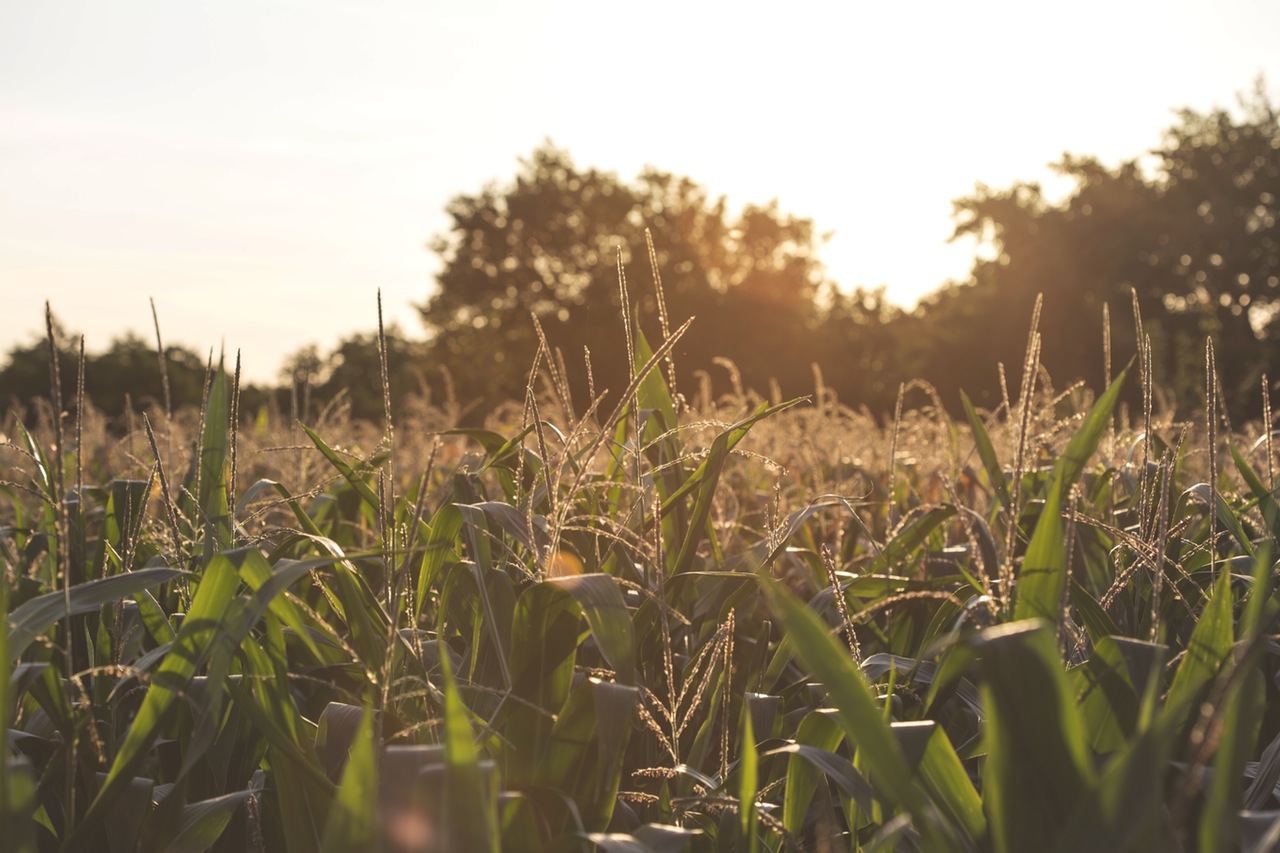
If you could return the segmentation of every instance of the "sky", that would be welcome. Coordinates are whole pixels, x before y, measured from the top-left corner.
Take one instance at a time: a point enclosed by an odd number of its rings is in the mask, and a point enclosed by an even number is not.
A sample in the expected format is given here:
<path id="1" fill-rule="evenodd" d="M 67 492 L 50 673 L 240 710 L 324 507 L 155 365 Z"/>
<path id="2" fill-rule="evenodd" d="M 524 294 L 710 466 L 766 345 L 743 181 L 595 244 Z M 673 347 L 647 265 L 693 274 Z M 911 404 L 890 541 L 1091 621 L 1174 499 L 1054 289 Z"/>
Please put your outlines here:
<path id="1" fill-rule="evenodd" d="M 8 0 L 0 5 L 0 353 L 31 342 L 43 327 L 44 303 L 94 351 L 129 331 L 152 338 L 151 297 L 167 344 L 242 353 L 247 378 L 272 382 L 287 355 L 312 342 L 324 353 L 345 336 L 376 327 L 379 288 L 387 321 L 421 335 L 416 305 L 429 298 L 438 261 L 425 246 L 448 227 L 448 199 L 515 176 L 519 160 L 549 138 L 583 167 L 600 167 L 630 181 L 647 164 L 693 179 L 736 206 L 772 200 L 834 234 L 821 253 L 831 277 L 845 287 L 886 285 L 891 300 L 904 305 L 969 271 L 976 247 L 969 241 L 950 243 L 952 201 L 984 185 L 1036 179 L 1061 192 L 1047 166 L 1065 152 L 1093 155 L 1112 165 L 1156 147 L 1178 108 L 1229 107 L 1264 74 L 1273 102 L 1280 87 L 1280 4 L 1272 0 L 1083 1 L 1068 5 L 1024 2 L 668 2 L 325 0 Z"/>

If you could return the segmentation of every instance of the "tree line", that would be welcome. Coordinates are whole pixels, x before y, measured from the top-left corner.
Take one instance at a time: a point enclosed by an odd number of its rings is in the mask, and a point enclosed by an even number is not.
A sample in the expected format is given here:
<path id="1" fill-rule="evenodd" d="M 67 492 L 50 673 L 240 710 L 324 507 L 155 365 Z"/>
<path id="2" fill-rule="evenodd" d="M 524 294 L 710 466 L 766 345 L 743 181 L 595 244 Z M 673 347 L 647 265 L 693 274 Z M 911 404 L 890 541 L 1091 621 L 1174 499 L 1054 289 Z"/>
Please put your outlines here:
<path id="1" fill-rule="evenodd" d="M 535 358 L 554 364 L 579 408 L 597 393 L 626 386 L 630 359 L 622 329 L 628 315 L 654 343 L 690 316 L 697 320 L 673 352 L 676 388 L 727 390 L 732 362 L 742 385 L 792 396 L 813 391 L 817 363 L 824 383 L 844 403 L 882 414 L 892 411 L 902 382 L 922 378 L 938 388 L 947 406 L 958 405 L 960 389 L 990 408 L 1003 398 L 1000 362 L 1014 384 L 1020 371 L 1034 304 L 1043 297 L 1041 362 L 1059 386 L 1081 378 L 1095 386 L 1105 380 L 1107 344 L 1118 369 L 1138 348 L 1131 304 L 1140 312 L 1151 349 L 1152 379 L 1187 411 L 1203 404 L 1205 339 L 1213 338 L 1222 391 L 1233 415 L 1244 418 L 1261 412 L 1261 377 L 1280 378 L 1280 123 L 1261 83 L 1236 111 L 1182 111 L 1157 149 L 1110 168 L 1094 158 L 1066 155 L 1054 167 L 1072 186 L 1062 199 L 1049 199 L 1037 183 L 1021 182 L 998 190 L 981 185 L 954 203 L 955 238 L 974 236 L 981 248 L 966 281 L 945 284 L 910 311 L 889 303 L 883 289 L 841 288 L 829 278 L 819 258 L 823 238 L 815 223 L 764 203 L 735 211 L 691 179 L 649 168 L 629 183 L 609 172 L 577 166 L 567 152 L 546 143 L 521 162 L 515 178 L 451 200 L 449 229 L 429 245 L 443 263 L 434 289 L 420 308 L 425 334 L 417 338 L 395 330 L 386 337 L 388 371 L 394 397 L 425 392 L 437 400 L 449 395 L 473 413 L 523 396 Z M 381 417 L 378 336 L 359 332 L 325 353 L 313 346 L 290 357 L 277 388 L 250 388 L 243 405 L 294 405 L 300 387 L 314 407 L 345 392 L 357 417 Z M 128 399 L 140 405 L 161 400 L 160 370 L 154 349 L 133 336 L 88 359 L 88 396 L 107 415 L 119 415 Z M 48 394 L 47 348 L 39 343 L 12 348 L 0 376 L 0 399 L 22 405 Z M 199 404 L 206 360 L 179 346 L 166 351 L 172 405 Z M 74 399 L 75 359 L 72 336 L 62 334 L 64 400 Z"/>

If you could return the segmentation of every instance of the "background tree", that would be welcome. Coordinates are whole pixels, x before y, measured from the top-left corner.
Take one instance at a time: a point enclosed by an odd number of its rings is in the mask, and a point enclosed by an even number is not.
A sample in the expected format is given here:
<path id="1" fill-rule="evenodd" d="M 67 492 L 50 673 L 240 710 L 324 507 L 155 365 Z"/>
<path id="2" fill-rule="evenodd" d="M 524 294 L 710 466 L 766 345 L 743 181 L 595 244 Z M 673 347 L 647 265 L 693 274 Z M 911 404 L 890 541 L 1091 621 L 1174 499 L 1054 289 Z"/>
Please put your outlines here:
<path id="1" fill-rule="evenodd" d="M 645 228 L 651 228 L 671 324 L 696 315 L 695 329 L 677 349 L 677 365 L 685 377 L 723 355 L 738 363 L 747 383 L 764 388 L 772 377 L 794 391 L 810 387 L 809 366 L 814 354 L 807 335 L 822 319 L 814 297 L 827 283 L 816 253 L 821 240 L 810 221 L 782 214 L 775 204 L 747 207 L 735 218 L 728 214 L 724 197 L 713 199 L 693 181 L 649 168 L 629 185 L 610 173 L 576 168 L 565 152 L 545 144 L 523 163 L 513 183 L 454 199 L 449 207 L 452 229 L 432 244 L 444 263 L 436 291 L 421 310 L 431 341 L 431 356 L 450 369 L 461 393 L 491 400 L 520 399 L 538 342 L 530 314 L 537 316 L 552 346 L 562 351 L 575 398 L 585 399 L 587 379 L 582 350 L 590 350 L 596 388 L 621 389 L 626 383 L 626 353 L 622 331 L 622 308 L 616 263 L 619 251 L 629 280 L 629 298 L 637 305 L 650 338 L 659 338 L 656 297 L 645 247 Z"/>
<path id="2" fill-rule="evenodd" d="M 1055 378 L 1102 381 L 1102 303 L 1113 306 L 1113 345 L 1118 354 L 1136 352 L 1128 306 L 1135 291 L 1153 342 L 1155 379 L 1185 406 L 1195 406 L 1202 385 L 1205 336 L 1214 337 L 1220 371 L 1233 409 L 1242 415 L 1258 405 L 1257 378 L 1266 369 L 1276 376 L 1277 300 L 1280 296 L 1280 246 L 1276 223 L 1280 184 L 1280 130 L 1275 112 L 1260 88 L 1235 117 L 1224 109 L 1205 114 L 1183 111 L 1157 151 L 1109 170 L 1094 159 L 1066 156 L 1056 169 L 1073 180 L 1073 188 L 1061 202 L 1049 202 L 1036 184 L 1020 183 L 1002 191 L 980 186 L 972 196 L 956 201 L 956 236 L 974 236 L 985 248 L 966 284 L 945 288 L 923 302 L 917 313 L 923 332 L 909 337 L 921 347 L 915 361 L 938 387 L 962 388 L 991 402 L 998 393 L 993 361 L 1017 365 L 1021 360 L 1035 294 L 1044 292 L 1044 363 Z"/>
<path id="3" fill-rule="evenodd" d="M 85 352 L 86 396 L 94 407 L 111 419 L 120 419 L 129 403 L 136 412 L 152 408 L 163 409 L 164 397 L 159 361 L 155 347 L 132 333 L 114 340 L 105 352 Z M 50 398 L 49 348 L 46 338 L 35 338 L 28 343 L 10 348 L 4 368 L 0 368 L 0 398 L 5 406 L 16 406 L 32 417 L 36 401 Z M 172 407 L 199 406 L 202 398 L 207 365 L 205 358 L 182 346 L 170 346 L 165 349 Z M 66 331 L 55 319 L 54 335 L 59 355 L 59 369 L 64 410 L 75 414 L 80 335 Z M 242 396 L 242 404 L 247 412 L 263 396 L 261 392 L 242 389 L 254 396 L 247 402 Z"/>

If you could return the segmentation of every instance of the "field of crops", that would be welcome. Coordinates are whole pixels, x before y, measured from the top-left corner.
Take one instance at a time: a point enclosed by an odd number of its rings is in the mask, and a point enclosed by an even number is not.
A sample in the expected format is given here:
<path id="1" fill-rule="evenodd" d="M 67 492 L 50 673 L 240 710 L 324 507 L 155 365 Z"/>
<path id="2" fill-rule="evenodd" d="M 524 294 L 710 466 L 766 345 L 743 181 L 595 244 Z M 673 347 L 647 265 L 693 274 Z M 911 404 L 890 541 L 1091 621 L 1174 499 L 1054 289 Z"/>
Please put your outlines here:
<path id="1" fill-rule="evenodd" d="M 1037 364 L 1037 333 L 1004 405 L 952 421 L 929 387 L 905 388 L 898 414 L 887 426 L 842 406 L 821 387 L 799 402 L 671 388 L 668 358 L 683 328 L 652 348 L 641 334 L 631 341 L 632 385 L 603 404 L 572 406 L 552 358 L 532 367 L 529 397 L 466 429 L 451 406 L 389 409 L 385 425 L 350 423 L 338 405 L 301 424 L 272 412 L 239 412 L 236 371 L 212 370 L 203 412 L 139 414 L 117 435 L 76 400 L 56 400 L 30 429 L 11 414 L 0 450 L 0 611 L 0 712 L 7 743 L 0 769 L 0 848 L 27 851 L 536 851 L 871 850 L 986 851 L 1267 850 L 1280 848 L 1280 651 L 1274 565 L 1280 520 L 1271 434 L 1260 426 L 1226 425 L 1213 405 L 1194 423 L 1175 423 L 1157 409 L 1141 358 L 1104 387 L 1054 389 Z M 1135 412 L 1116 405 L 1123 387 L 1143 387 L 1148 404 Z"/>

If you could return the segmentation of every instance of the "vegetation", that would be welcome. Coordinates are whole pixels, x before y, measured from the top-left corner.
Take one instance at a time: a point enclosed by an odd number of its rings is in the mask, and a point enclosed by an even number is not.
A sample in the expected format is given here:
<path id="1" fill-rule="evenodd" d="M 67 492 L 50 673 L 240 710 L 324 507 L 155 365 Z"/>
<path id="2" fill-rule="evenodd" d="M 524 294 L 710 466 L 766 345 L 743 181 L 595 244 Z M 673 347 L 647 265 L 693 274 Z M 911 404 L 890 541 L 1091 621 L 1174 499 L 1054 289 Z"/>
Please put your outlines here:
<path id="1" fill-rule="evenodd" d="M 1203 407 L 1202 341 L 1215 337 L 1227 411 L 1236 420 L 1260 417 L 1259 378 L 1280 375 L 1276 337 L 1280 332 L 1280 117 L 1261 85 L 1235 111 L 1183 112 L 1158 150 L 1110 168 L 1091 158 L 1066 155 L 1057 167 L 1070 186 L 1060 199 L 1029 182 L 998 190 L 982 186 L 956 203 L 956 239 L 974 239 L 980 248 L 968 280 L 946 284 L 910 312 L 888 304 L 883 289 L 833 284 L 818 258 L 824 236 L 812 221 L 782 212 L 775 203 L 748 205 L 737 213 L 690 179 L 650 169 L 629 183 L 610 173 L 575 166 L 567 153 L 548 144 L 533 152 L 511 180 L 452 200 L 451 227 L 431 244 L 443 267 L 421 311 L 426 338 L 387 334 L 388 382 L 396 405 L 425 394 L 443 405 L 457 402 L 471 426 L 501 402 L 521 397 L 535 352 L 545 344 L 575 401 L 590 400 L 597 390 L 622 391 L 631 374 L 626 350 L 616 332 L 617 316 L 645 316 L 651 338 L 670 331 L 670 318 L 697 317 L 697 333 L 677 343 L 679 373 L 669 377 L 677 396 L 709 384 L 716 395 L 742 385 L 798 396 L 813 386 L 812 365 L 822 365 L 823 385 L 847 404 L 889 418 L 901 384 L 919 378 L 933 383 L 953 417 L 963 417 L 959 388 L 980 405 L 994 410 L 1005 396 L 995 364 L 1016 365 L 1023 355 L 1025 322 L 1038 296 L 1057 333 L 1047 335 L 1041 361 L 1060 381 L 1104 381 L 1104 311 L 1124 310 L 1135 294 L 1151 340 L 1151 378 L 1184 418 Z M 380 357 L 375 333 L 357 333 L 323 351 L 311 346 L 290 358 L 278 389 L 244 388 L 246 412 L 270 405 L 307 419 L 344 394 L 358 417 L 376 421 L 384 408 L 373 376 Z M 161 398 L 161 371 L 141 340 L 125 338 L 100 355 L 90 354 L 90 400 L 124 431 L 127 410 Z M 48 392 L 43 344 L 14 347 L 0 373 L 0 400 L 28 407 Z M 168 363 L 173 405 L 198 404 L 207 355 L 169 347 Z M 650 250 L 665 287 L 633 288 L 635 304 L 624 306 L 618 285 L 618 262 L 642 270 Z M 64 399 L 73 400 L 74 338 L 63 337 Z M 1139 346 L 1127 324 L 1115 324 L 1115 350 L 1134 353 Z M 1142 405 L 1137 384 L 1131 382 L 1122 399 L 1134 409 Z"/>
<path id="2" fill-rule="evenodd" d="M 447 367 L 467 396 L 494 401 L 519 396 L 539 338 L 528 317 L 535 314 L 577 400 L 588 397 L 584 347 L 590 351 L 596 387 L 618 390 L 627 382 L 626 354 L 616 337 L 614 319 L 622 313 L 614 252 L 643 254 L 648 226 L 672 317 L 696 316 L 698 333 L 679 345 L 678 389 L 691 388 L 700 370 L 727 391 L 716 357 L 731 359 L 747 387 L 766 388 L 772 381 L 789 397 L 812 386 L 811 364 L 822 365 L 825 385 L 850 405 L 889 416 L 900 384 L 920 377 L 934 384 L 954 417 L 964 414 L 958 390 L 993 409 L 1003 394 L 994 364 L 1017 365 L 1023 355 L 1025 323 L 1038 297 L 1058 334 L 1047 335 L 1041 362 L 1061 381 L 1104 379 L 1103 307 L 1127 310 L 1134 292 L 1151 338 L 1153 379 L 1179 404 L 1184 417 L 1203 406 L 1203 341 L 1215 337 L 1228 409 L 1235 418 L 1260 416 L 1258 384 L 1261 374 L 1280 375 L 1275 346 L 1280 279 L 1280 116 L 1261 83 L 1234 111 L 1182 112 L 1157 150 L 1110 168 L 1093 158 L 1066 155 L 1055 169 L 1070 182 L 1061 198 L 1050 197 L 1036 184 L 1020 183 L 1002 190 L 979 185 L 971 196 L 955 201 L 956 239 L 973 239 L 980 249 L 968 280 L 945 285 L 911 312 L 891 307 L 871 281 L 831 283 L 819 260 L 822 234 L 812 221 L 784 214 L 774 205 L 748 205 L 737 215 L 690 180 L 651 170 L 629 183 L 609 174 L 575 167 L 566 153 L 547 146 L 534 152 L 510 182 L 453 200 L 451 229 L 433 244 L 444 268 L 422 312 L 429 338 L 426 362 Z M 1137 351 L 1128 324 L 1116 324 L 1116 350 Z M 654 287 L 636 297 L 642 316 L 658 316 Z M 1134 408 L 1142 403 L 1135 383 L 1124 398 Z M 492 351 L 507 359 L 494 365 Z"/>
<path id="3" fill-rule="evenodd" d="M 538 343 L 522 404 L 497 410 L 483 427 L 459 426 L 458 408 L 391 409 L 388 356 L 381 359 L 383 426 L 354 421 L 340 404 L 304 427 L 269 411 L 247 420 L 234 373 L 212 370 L 199 414 L 156 407 L 121 439 L 87 402 L 63 419 L 63 364 L 51 358 L 53 404 L 6 425 L 0 640 L 0 709 L 7 737 L 0 786 L 6 842 L 17 850 L 771 850 L 812 849 L 1029 850 L 1271 849 L 1280 833 L 1276 535 L 1280 525 L 1269 407 L 1261 430 L 1224 429 L 1213 347 L 1206 352 L 1211 401 L 1196 425 L 1156 407 L 1149 346 L 1096 397 L 1079 383 L 1057 392 L 1042 367 L 1035 319 L 1015 398 L 951 421 L 931 386 L 907 387 L 887 428 L 817 388 L 811 401 L 670 393 L 688 323 L 649 341 L 631 317 L 620 327 L 630 369 L 625 389 L 575 405 L 560 363 Z M 1133 385 L 1146 405 L 1131 410 L 1120 398 Z M 79 363 L 74 389 L 93 382 Z"/>
<path id="4" fill-rule="evenodd" d="M 968 282 L 949 285 L 909 313 L 886 305 L 882 291 L 838 291 L 820 267 L 814 223 L 756 204 L 735 215 L 691 181 L 650 169 L 630 185 L 545 146 L 510 184 L 454 200 L 437 291 L 422 307 L 426 341 L 381 329 L 293 356 L 277 389 L 241 388 L 238 371 L 188 350 L 128 337 L 92 355 L 49 316 L 46 340 L 10 349 L 0 388 L 11 408 L 0 436 L 0 728 L 0 818 L 7 850 L 716 850 L 1267 850 L 1280 848 L 1280 598 L 1275 585 L 1280 514 L 1270 398 L 1280 281 L 1280 119 L 1261 91 L 1237 115 L 1184 113 L 1154 155 L 1110 169 L 1086 157 L 1062 161 L 1074 188 L 1059 202 L 1026 183 L 957 201 L 957 232 L 986 246 Z M 633 252 L 646 257 L 653 277 L 628 284 Z M 1109 306 L 1131 302 L 1134 323 L 1112 323 Z"/>

